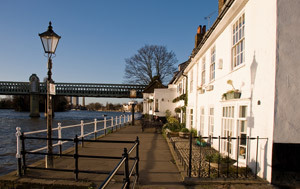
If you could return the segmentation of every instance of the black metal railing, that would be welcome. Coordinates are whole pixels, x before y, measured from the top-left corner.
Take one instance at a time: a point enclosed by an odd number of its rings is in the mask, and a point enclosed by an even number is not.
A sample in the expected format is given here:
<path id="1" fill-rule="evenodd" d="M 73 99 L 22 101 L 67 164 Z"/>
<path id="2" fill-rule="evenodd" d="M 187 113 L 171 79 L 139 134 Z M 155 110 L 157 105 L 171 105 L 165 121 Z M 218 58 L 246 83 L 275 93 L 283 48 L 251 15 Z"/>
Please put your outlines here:
<path id="1" fill-rule="evenodd" d="M 75 176 L 75 180 L 78 181 L 79 177 L 79 173 L 104 174 L 110 174 L 100 187 L 101 188 L 105 188 L 110 181 L 114 175 L 124 175 L 124 184 L 122 188 L 129 188 L 130 184 L 130 177 L 134 175 L 135 179 L 133 185 L 138 181 L 139 175 L 139 138 L 137 137 L 135 141 L 107 140 L 89 140 L 79 139 L 77 134 L 74 139 L 60 138 L 50 138 L 52 139 L 37 137 L 31 137 L 25 136 L 23 132 L 20 137 L 22 146 L 21 148 L 22 162 L 20 157 L 18 160 L 18 176 L 26 175 L 27 169 L 34 169 L 54 171 L 70 172 L 74 172 Z M 122 156 L 103 156 L 87 155 L 83 155 L 79 154 L 78 148 L 79 142 L 104 143 L 114 143 L 129 144 L 133 144 L 129 151 L 125 147 Z M 74 141 L 74 154 L 53 153 L 41 152 L 31 152 L 26 150 L 25 140 L 36 140 L 69 141 Z M 55 156 L 66 157 L 74 157 L 74 169 L 68 169 L 50 168 L 40 167 L 28 166 L 26 162 L 26 154 L 43 155 Z M 117 160 L 120 159 L 119 163 L 114 170 L 110 172 L 108 171 L 95 171 L 79 169 L 79 166 L 78 166 L 80 158 L 113 159 Z M 123 173 L 117 172 L 125 162 L 125 169 Z M 129 171 L 129 159 L 134 161 L 131 169 Z M 135 157 L 129 157 L 134 150 L 136 151 Z"/>
<path id="2" fill-rule="evenodd" d="M 177 141 L 168 134 L 168 137 L 179 160 L 188 177 L 193 177 L 197 176 L 199 177 L 218 178 L 222 177 L 229 178 L 239 178 L 239 176 L 243 175 L 242 178 L 257 178 L 258 168 L 258 156 L 259 140 L 268 140 L 268 138 L 252 137 L 247 136 L 242 138 L 238 137 L 210 137 L 204 137 L 200 136 L 195 138 L 191 132 L 189 138 L 189 139 L 184 139 L 186 144 L 185 149 L 186 153 L 183 153 L 181 148 L 176 145 L 177 142 L 182 142 L 182 140 Z M 239 154 L 239 146 L 236 147 L 236 157 L 229 153 L 229 150 L 225 152 L 221 153 L 221 142 L 226 140 L 227 150 L 231 141 L 237 141 L 237 144 L 239 144 L 241 140 L 247 140 L 246 144 L 247 148 L 245 158 L 245 163 L 244 167 L 240 167 L 239 164 L 240 159 Z M 254 175 L 248 165 L 250 153 L 249 145 L 252 140 L 256 142 L 255 146 L 256 150 L 255 158 Z M 212 163 L 210 158 L 205 157 L 205 153 L 202 151 L 213 151 L 218 153 L 217 159 L 217 166 L 212 167 Z M 210 142 L 217 139 L 218 143 L 218 149 L 212 148 Z M 200 143 L 206 140 L 207 140 L 206 144 L 206 148 Z M 192 151 L 196 149 L 200 152 L 198 153 L 196 158 L 195 152 Z M 201 141 L 198 145 L 195 144 L 195 140 Z M 225 162 L 225 170 L 224 167 L 224 162 L 221 163 L 221 157 Z M 206 168 L 202 167 L 204 160 Z M 214 170 L 216 174 L 212 174 L 212 170 Z M 233 162 L 237 164 L 232 167 Z M 192 172 L 194 173 L 192 176 Z"/>

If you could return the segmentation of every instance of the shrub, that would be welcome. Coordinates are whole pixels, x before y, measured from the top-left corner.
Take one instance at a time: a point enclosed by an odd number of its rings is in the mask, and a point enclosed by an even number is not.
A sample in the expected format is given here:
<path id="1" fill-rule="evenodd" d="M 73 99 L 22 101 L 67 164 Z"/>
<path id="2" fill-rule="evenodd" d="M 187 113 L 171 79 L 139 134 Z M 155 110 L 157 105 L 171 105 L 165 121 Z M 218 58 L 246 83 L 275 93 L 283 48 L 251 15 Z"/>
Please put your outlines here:
<path id="1" fill-rule="evenodd" d="M 192 135 L 196 137 L 197 135 L 197 130 L 193 128 L 192 127 L 191 132 L 194 134 Z"/>
<path id="2" fill-rule="evenodd" d="M 179 131 L 182 132 L 189 132 L 189 129 L 185 128 L 183 128 Z"/>
<path id="3" fill-rule="evenodd" d="M 177 119 L 173 117 L 168 117 L 167 119 L 168 123 L 165 124 L 163 128 L 166 129 L 168 128 L 169 129 L 174 132 L 177 132 L 181 130 L 182 126 L 183 125 L 179 123 L 178 119 Z"/>
<path id="4" fill-rule="evenodd" d="M 166 118 L 170 117 L 171 115 L 171 111 L 170 110 L 166 110 L 165 114 Z"/>

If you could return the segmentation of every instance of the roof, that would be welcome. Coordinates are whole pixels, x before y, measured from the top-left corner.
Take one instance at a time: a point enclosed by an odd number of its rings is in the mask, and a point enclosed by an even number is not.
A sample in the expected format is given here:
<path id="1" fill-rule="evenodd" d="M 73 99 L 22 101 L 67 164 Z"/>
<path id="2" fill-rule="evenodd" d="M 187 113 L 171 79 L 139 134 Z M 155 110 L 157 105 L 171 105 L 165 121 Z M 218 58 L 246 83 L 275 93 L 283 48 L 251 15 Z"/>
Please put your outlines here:
<path id="1" fill-rule="evenodd" d="M 166 88 L 168 87 L 164 86 L 160 80 L 155 80 L 151 82 L 150 82 L 148 86 L 144 89 L 143 93 L 154 93 L 154 89 L 159 88 Z"/>

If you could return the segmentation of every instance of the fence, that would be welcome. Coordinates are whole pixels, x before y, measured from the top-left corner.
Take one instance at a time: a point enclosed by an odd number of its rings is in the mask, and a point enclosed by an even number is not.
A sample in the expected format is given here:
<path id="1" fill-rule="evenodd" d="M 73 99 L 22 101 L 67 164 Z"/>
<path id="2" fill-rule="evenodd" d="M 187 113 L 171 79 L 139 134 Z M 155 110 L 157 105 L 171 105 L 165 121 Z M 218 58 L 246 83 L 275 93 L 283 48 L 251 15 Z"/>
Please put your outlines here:
<path id="1" fill-rule="evenodd" d="M 249 137 L 249 136 L 241 138 L 239 137 L 204 137 L 200 136 L 194 138 L 191 132 L 188 139 L 177 140 L 175 139 L 179 137 L 171 137 L 170 133 L 168 135 L 174 150 L 176 154 L 188 177 L 211 178 L 257 178 L 258 168 L 258 156 L 259 140 L 267 140 L 267 138 L 253 137 Z M 240 159 L 240 148 L 236 146 L 236 157 L 232 157 L 235 156 L 229 152 L 234 150 L 230 146 L 232 141 L 236 141 L 239 145 L 241 140 L 246 141 L 247 151 L 246 149 L 244 163 L 243 167 L 239 167 Z M 254 175 L 251 172 L 251 170 L 248 165 L 249 161 L 250 152 L 249 145 L 252 140 L 256 142 L 256 147 Z M 218 149 L 216 150 L 210 146 L 213 140 L 218 140 Z M 227 146 L 228 151 L 221 150 L 221 143 L 225 141 Z M 178 143 L 182 142 L 185 141 L 185 145 L 180 146 Z M 214 159 L 216 163 L 212 163 L 213 159 Z M 195 144 L 196 139 L 198 144 Z"/>
<path id="2" fill-rule="evenodd" d="M 92 140 L 84 140 L 84 137 L 94 134 L 94 140 L 95 142 L 97 137 L 97 133 L 103 131 L 105 136 L 107 134 L 107 130 L 113 132 L 119 128 L 126 123 L 130 122 L 132 118 L 132 115 L 125 116 L 121 116 L 109 119 L 106 119 L 105 115 L 104 120 L 97 121 L 95 118 L 94 121 L 85 123 L 82 120 L 80 124 L 64 126 L 62 128 L 61 123 L 58 123 L 58 127 L 51 130 L 56 131 L 57 129 L 57 134 L 58 138 L 51 138 L 52 141 L 58 141 L 52 147 L 59 146 L 59 154 L 53 154 L 53 156 L 59 155 L 60 156 L 67 156 L 62 154 L 62 145 L 68 142 L 74 142 L 75 144 L 75 139 L 62 138 L 62 129 L 68 129 L 76 127 L 80 127 L 81 134 L 78 138 L 76 134 L 77 141 L 81 138 L 81 143 L 83 147 L 84 142 L 89 141 L 94 141 Z M 28 132 L 21 133 L 21 128 L 17 127 L 16 137 L 17 141 L 17 151 L 16 156 L 18 164 L 18 174 L 22 177 L 22 173 L 21 169 L 23 168 L 24 174 L 26 171 L 26 160 L 25 155 L 30 154 L 47 155 L 47 153 L 39 152 L 48 148 L 47 146 L 29 151 L 25 151 L 25 139 L 46 140 L 51 140 L 46 138 L 40 137 L 27 137 L 30 135 L 40 133 L 47 132 L 47 129 L 43 130 Z M 94 131 L 84 134 L 84 126 L 94 124 Z M 103 122 L 103 128 L 98 129 L 98 124 Z M 23 160 L 23 167 L 21 161 L 21 157 Z M 111 126 L 107 126 L 109 122 Z"/>
<path id="3" fill-rule="evenodd" d="M 58 123 L 58 127 L 56 128 L 52 128 L 52 131 L 57 131 L 57 135 L 60 140 L 58 140 L 56 144 L 53 144 L 53 148 L 54 147 L 58 146 L 60 154 L 62 153 L 62 145 L 70 141 L 65 141 L 61 140 L 62 136 L 62 130 L 65 129 L 69 129 L 77 127 L 80 127 L 80 135 L 78 138 L 84 139 L 84 137 L 94 134 L 94 139 L 98 138 L 97 137 L 97 133 L 103 131 L 105 136 L 106 135 L 108 131 L 113 132 L 114 132 L 114 128 L 116 130 L 122 126 L 122 124 L 129 123 L 132 119 L 132 115 L 123 116 L 121 115 L 122 116 L 111 117 L 111 119 L 107 119 L 106 115 L 105 117 L 104 115 L 104 119 L 99 121 L 95 118 L 93 122 L 89 122 L 85 123 L 82 119 L 80 124 L 71 125 L 65 126 L 61 126 L 61 123 Z M 16 157 L 20 159 L 21 153 L 21 142 L 20 144 L 21 128 L 17 126 L 16 130 L 17 130 L 16 134 L 17 142 L 17 152 Z M 29 132 L 24 132 L 24 136 L 41 133 L 46 133 L 48 129 L 44 129 L 44 130 L 33 131 Z M 85 134 L 84 131 L 84 127 L 89 125 L 94 125 L 94 131 Z M 36 152 L 41 151 L 47 149 L 47 146 L 40 148 L 30 151 L 32 152 Z M 98 129 L 98 125 L 99 123 L 103 123 L 103 128 Z M 82 145 L 84 144 L 83 142 Z"/>

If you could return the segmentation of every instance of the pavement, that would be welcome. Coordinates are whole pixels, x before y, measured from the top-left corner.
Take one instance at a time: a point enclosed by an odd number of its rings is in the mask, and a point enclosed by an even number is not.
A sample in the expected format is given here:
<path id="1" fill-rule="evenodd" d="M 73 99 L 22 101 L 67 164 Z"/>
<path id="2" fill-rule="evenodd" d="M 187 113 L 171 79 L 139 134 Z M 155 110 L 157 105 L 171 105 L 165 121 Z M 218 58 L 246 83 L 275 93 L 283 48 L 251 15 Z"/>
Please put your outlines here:
<path id="1" fill-rule="evenodd" d="M 127 126 L 120 129 L 116 132 L 111 133 L 98 140 L 123 140 L 134 141 L 138 136 L 140 141 L 139 152 L 140 156 L 139 171 L 139 181 L 135 188 L 148 189 L 156 188 L 163 189 L 174 189 L 189 188 L 193 189 L 202 188 L 218 188 L 222 189 L 226 188 L 277 188 L 273 186 L 264 184 L 231 184 L 217 183 L 213 181 L 208 184 L 203 183 L 191 185 L 184 185 L 183 168 L 179 166 L 179 161 L 176 157 L 172 148 L 163 135 L 156 133 L 154 128 L 147 128 L 143 133 L 139 122 L 137 121 L 135 126 Z M 0 177 L 0 189 L 23 188 L 34 189 L 32 188 L 54 189 L 60 188 L 63 189 L 67 188 L 86 189 L 98 188 L 107 177 L 109 172 L 113 170 L 120 160 L 102 159 L 79 158 L 79 169 L 90 171 L 106 171 L 108 174 L 95 174 L 79 173 L 79 180 L 75 182 L 75 174 L 72 172 L 63 172 L 43 170 L 28 169 L 26 175 L 20 178 L 16 175 L 16 171 Z M 79 154 L 84 155 L 111 156 L 116 156 L 121 157 L 125 148 L 130 149 L 133 144 L 96 143 L 89 143 L 85 142 L 83 147 L 79 147 Z M 73 157 L 59 157 L 54 159 L 54 164 L 55 168 L 66 169 L 74 169 L 75 162 Z M 118 175 L 117 174 L 106 188 L 122 188 L 124 176 Z M 31 166 L 44 167 L 44 161 L 42 160 L 31 165 Z M 75 153 L 72 148 L 63 152 L 69 154 Z M 129 161 L 129 167 L 131 167 L 133 161 Z M 120 170 L 123 171 L 125 167 L 121 167 Z M 134 157 L 135 151 L 132 152 Z"/>
<path id="2" fill-rule="evenodd" d="M 139 122 L 136 122 L 136 126 L 127 126 L 113 133 L 107 135 L 99 140 L 123 140 L 134 141 L 138 136 L 140 141 L 139 151 L 140 157 L 139 172 L 140 176 L 137 188 L 184 188 L 181 177 L 170 152 L 169 147 L 164 137 L 160 134 L 155 133 L 155 129 L 148 128 L 143 133 Z M 64 172 L 41 170 L 28 169 L 26 175 L 21 178 L 16 177 L 16 172 L 0 177 L 1 188 L 32 188 L 30 187 L 39 188 L 96 188 L 104 181 L 108 174 L 101 175 L 95 174 L 79 173 L 79 181 L 75 181 L 75 174 L 71 172 Z M 95 143 L 84 143 L 84 147 L 79 147 L 79 154 L 103 156 L 122 156 L 124 147 L 129 149 L 134 144 Z M 102 159 L 80 158 L 79 161 L 79 169 L 98 171 L 105 171 L 110 172 L 118 164 L 119 160 Z M 66 169 L 74 169 L 74 158 L 70 157 L 60 157 L 54 159 L 54 164 L 55 168 Z M 115 176 L 108 188 L 119 188 L 122 186 L 123 176 Z M 44 162 L 43 160 L 33 164 L 32 166 L 44 167 Z M 73 150 L 69 149 L 63 153 L 74 154 Z M 125 169 L 121 167 L 121 172 Z"/>

